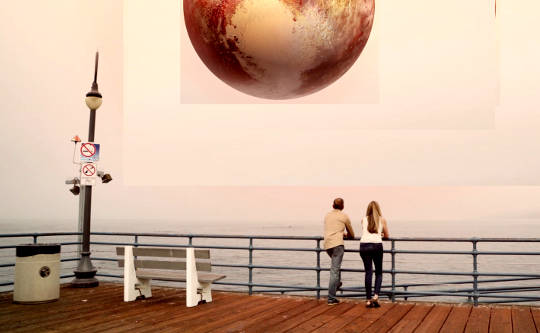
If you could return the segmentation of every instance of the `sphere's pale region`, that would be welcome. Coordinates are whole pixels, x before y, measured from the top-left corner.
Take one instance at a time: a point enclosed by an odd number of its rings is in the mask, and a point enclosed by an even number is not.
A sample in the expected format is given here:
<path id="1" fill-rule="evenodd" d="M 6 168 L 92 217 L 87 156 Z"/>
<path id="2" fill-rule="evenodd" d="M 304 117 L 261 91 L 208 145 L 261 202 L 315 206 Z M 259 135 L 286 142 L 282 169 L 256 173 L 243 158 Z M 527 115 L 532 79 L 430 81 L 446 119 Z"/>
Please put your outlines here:
<path id="1" fill-rule="evenodd" d="M 374 14 L 374 0 L 184 0 L 184 13 L 187 30 L 194 48 L 207 67 L 218 77 L 231 86 L 243 92 L 254 96 L 271 99 L 283 99 L 294 98 L 310 94 L 324 88 L 339 78 L 354 64 L 367 42 L 372 26 Z"/>

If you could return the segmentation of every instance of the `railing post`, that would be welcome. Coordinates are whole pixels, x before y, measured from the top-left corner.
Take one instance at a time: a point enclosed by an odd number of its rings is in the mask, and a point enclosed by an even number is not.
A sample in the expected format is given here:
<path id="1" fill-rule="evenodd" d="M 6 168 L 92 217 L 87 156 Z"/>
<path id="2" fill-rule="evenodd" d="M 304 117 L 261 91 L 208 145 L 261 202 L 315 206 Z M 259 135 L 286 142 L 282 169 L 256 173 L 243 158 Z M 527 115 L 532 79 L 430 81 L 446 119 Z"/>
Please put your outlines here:
<path id="1" fill-rule="evenodd" d="M 473 238 L 472 242 L 473 246 L 473 252 L 472 250 L 473 260 L 473 304 L 474 306 L 478 306 L 478 296 L 479 298 L 478 289 L 478 263 L 477 259 L 478 255 L 477 246 L 477 240 Z"/>
<path id="2" fill-rule="evenodd" d="M 249 289 L 249 295 L 252 295 L 252 276 L 253 252 L 253 238 L 250 237 L 249 240 L 250 240 L 249 247 Z"/>
<path id="3" fill-rule="evenodd" d="M 408 286 L 405 286 L 403 287 L 405 292 L 409 291 L 408 290 Z M 408 298 L 407 294 L 405 294 L 404 299 L 406 302 L 408 299 Z"/>
<path id="4" fill-rule="evenodd" d="M 317 254 L 317 267 L 316 265 L 317 271 L 317 289 L 316 293 L 317 299 L 320 299 L 320 274 L 321 270 L 320 263 L 320 251 L 321 253 L 320 243 L 321 239 L 317 239 L 316 256 Z"/>
<path id="5" fill-rule="evenodd" d="M 36 244 L 37 244 L 37 240 L 38 236 L 39 235 L 35 234 L 33 236 L 33 243 Z"/>
<path id="6" fill-rule="evenodd" d="M 192 246 L 192 240 L 193 236 L 188 236 L 188 245 L 191 246 Z"/>
<path id="7" fill-rule="evenodd" d="M 391 240 L 391 280 L 392 278 L 391 301 L 394 302 L 395 300 L 395 253 L 395 240 Z"/>
<path id="8" fill-rule="evenodd" d="M 138 235 L 135 235 L 134 238 L 134 246 L 137 247 L 138 245 Z"/>

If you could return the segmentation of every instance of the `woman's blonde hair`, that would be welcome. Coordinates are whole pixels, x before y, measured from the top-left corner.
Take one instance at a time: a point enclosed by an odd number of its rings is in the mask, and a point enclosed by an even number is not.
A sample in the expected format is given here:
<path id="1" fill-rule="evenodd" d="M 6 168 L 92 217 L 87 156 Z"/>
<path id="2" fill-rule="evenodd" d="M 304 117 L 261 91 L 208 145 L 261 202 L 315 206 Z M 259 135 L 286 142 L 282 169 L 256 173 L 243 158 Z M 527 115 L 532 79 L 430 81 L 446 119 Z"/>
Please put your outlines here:
<path id="1" fill-rule="evenodd" d="M 368 206 L 366 211 L 366 215 L 368 222 L 368 226 L 367 228 L 368 232 L 373 233 L 378 233 L 380 221 L 380 219 L 382 216 L 381 210 L 379 204 L 375 201 L 371 201 Z"/>

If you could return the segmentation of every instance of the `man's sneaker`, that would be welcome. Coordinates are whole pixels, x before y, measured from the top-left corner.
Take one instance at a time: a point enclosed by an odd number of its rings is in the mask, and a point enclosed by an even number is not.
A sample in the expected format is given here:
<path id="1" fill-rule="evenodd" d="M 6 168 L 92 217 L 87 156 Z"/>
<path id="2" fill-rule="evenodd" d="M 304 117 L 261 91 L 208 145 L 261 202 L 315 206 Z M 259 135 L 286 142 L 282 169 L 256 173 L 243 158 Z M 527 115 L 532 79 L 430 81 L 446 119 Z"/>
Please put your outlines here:
<path id="1" fill-rule="evenodd" d="M 328 299 L 327 305 L 328 304 L 330 306 L 339 304 L 340 302 L 339 300 L 335 299 Z"/>

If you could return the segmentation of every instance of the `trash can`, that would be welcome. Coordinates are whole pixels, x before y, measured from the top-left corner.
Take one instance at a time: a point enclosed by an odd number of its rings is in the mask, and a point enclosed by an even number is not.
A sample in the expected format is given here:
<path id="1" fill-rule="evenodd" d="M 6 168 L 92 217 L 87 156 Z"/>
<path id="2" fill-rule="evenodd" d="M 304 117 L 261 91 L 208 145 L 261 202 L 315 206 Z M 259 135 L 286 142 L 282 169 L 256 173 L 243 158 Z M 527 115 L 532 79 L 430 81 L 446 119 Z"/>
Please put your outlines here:
<path id="1" fill-rule="evenodd" d="M 51 302 L 59 299 L 60 288 L 60 256 L 61 244 L 23 244 L 16 246 L 15 280 L 14 285 L 13 301 L 16 303 L 38 303 Z"/>

